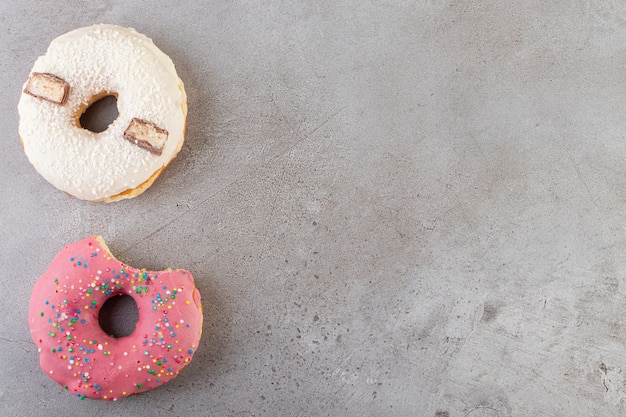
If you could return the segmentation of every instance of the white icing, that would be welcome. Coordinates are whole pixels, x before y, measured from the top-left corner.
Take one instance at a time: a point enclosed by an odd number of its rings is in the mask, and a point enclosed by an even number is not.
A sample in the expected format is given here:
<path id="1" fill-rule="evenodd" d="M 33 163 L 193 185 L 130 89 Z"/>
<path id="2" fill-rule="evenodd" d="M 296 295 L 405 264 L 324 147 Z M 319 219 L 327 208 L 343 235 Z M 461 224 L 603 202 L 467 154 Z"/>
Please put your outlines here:
<path id="1" fill-rule="evenodd" d="M 60 36 L 52 41 L 45 55 L 38 58 L 31 72 L 52 73 L 70 84 L 69 100 L 62 106 L 22 93 L 18 106 L 20 118 L 19 131 L 27 157 L 38 172 L 54 186 L 81 199 L 97 201 L 111 197 L 138 186 L 148 180 L 154 172 L 163 167 L 176 155 L 184 139 L 186 99 L 182 81 L 178 77 L 171 59 L 156 47 L 152 40 L 132 29 L 105 24 L 78 29 Z M 104 92 L 116 93 L 119 115 L 106 131 L 96 134 L 78 126 L 79 110 L 91 103 L 94 96 Z M 123 132 L 134 117 L 149 121 L 168 131 L 169 135 L 161 155 L 157 156 L 123 139 Z"/>

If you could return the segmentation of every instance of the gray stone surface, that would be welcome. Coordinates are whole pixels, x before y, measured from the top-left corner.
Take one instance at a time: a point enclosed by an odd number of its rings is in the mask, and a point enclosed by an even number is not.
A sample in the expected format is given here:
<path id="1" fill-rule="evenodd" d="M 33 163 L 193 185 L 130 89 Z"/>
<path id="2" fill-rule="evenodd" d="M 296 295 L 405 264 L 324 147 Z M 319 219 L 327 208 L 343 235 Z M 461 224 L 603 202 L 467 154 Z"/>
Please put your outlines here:
<path id="1" fill-rule="evenodd" d="M 184 7 L 131 0 L 42 2 L 17 0 L 0 2 L 0 123 L 3 147 L 0 157 L 0 253 L 2 302 L 0 306 L 0 408 L 10 416 L 171 416 L 425 416 L 429 417 L 616 416 L 626 413 L 626 233 L 626 5 L 618 0 L 332 1 L 185 2 Z M 173 59 L 189 95 L 188 136 L 182 152 L 151 189 L 136 199 L 113 204 L 94 204 L 70 198 L 47 184 L 28 163 L 18 141 L 17 101 L 32 64 L 53 38 L 74 28 L 102 22 L 131 26 L 151 37 Z M 114 403 L 76 400 L 39 370 L 37 351 L 30 338 L 26 315 L 31 288 L 61 246 L 91 234 L 102 234 L 120 259 L 143 268 L 183 267 L 192 270 L 204 299 L 205 323 L 202 343 L 191 365 L 167 386 Z"/>

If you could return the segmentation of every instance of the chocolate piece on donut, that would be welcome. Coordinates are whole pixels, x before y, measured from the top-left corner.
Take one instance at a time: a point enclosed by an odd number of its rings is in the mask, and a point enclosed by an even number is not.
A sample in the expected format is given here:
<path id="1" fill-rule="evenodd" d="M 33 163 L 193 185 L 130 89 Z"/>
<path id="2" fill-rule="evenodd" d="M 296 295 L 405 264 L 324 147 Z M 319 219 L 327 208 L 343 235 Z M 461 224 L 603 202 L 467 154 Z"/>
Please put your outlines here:
<path id="1" fill-rule="evenodd" d="M 59 105 L 65 104 L 69 95 L 70 86 L 65 80 L 55 75 L 48 73 L 40 73 L 34 72 L 29 79 L 24 90 L 24 93 Z"/>
<path id="2" fill-rule="evenodd" d="M 137 118 L 133 118 L 124 133 L 124 138 L 130 142 L 142 148 L 147 150 L 156 155 L 161 155 L 166 139 L 167 141 L 168 134 L 167 130 L 160 128 L 156 124 Z"/>

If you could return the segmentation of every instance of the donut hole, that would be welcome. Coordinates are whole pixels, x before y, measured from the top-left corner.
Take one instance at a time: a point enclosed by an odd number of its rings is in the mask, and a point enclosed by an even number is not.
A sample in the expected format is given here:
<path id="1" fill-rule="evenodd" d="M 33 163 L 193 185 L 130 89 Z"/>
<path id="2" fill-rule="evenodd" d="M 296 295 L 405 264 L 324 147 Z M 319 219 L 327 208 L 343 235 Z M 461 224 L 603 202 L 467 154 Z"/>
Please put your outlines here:
<path id="1" fill-rule="evenodd" d="M 100 326 L 105 333 L 115 338 L 120 338 L 128 336 L 134 331 L 139 318 L 137 305 L 133 297 L 123 294 L 119 294 L 108 299 L 101 307 L 98 318 Z"/>
<path id="2" fill-rule="evenodd" d="M 80 127 L 95 133 L 100 133 L 106 131 L 111 124 L 116 120 L 119 115 L 119 112 L 117 106 L 117 99 L 116 95 L 110 94 L 106 94 L 102 97 L 97 99 L 87 107 L 80 117 L 79 120 Z"/>

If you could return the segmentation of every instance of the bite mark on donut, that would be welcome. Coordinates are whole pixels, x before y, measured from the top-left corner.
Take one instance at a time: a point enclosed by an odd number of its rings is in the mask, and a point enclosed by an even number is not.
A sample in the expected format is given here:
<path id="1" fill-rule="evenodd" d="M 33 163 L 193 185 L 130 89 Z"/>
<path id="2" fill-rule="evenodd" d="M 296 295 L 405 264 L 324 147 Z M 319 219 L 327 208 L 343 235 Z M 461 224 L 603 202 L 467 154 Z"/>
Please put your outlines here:
<path id="1" fill-rule="evenodd" d="M 154 154 L 160 156 L 163 150 L 165 142 L 168 138 L 168 134 L 167 130 L 161 128 L 154 123 L 143 120 L 144 119 L 133 118 L 124 132 L 124 137 L 125 139 L 143 149 L 145 149 Z"/>
<path id="2" fill-rule="evenodd" d="M 70 85 L 63 79 L 55 75 L 48 73 L 40 73 L 34 72 L 30 77 L 23 91 L 25 93 L 37 98 L 45 100 L 58 105 L 64 105 L 67 101 L 70 89 Z"/>
<path id="3" fill-rule="evenodd" d="M 197 307 L 199 311 L 202 311 L 201 297 L 199 292 L 198 289 L 194 288 L 192 295 L 192 298 L 196 307 Z"/>

